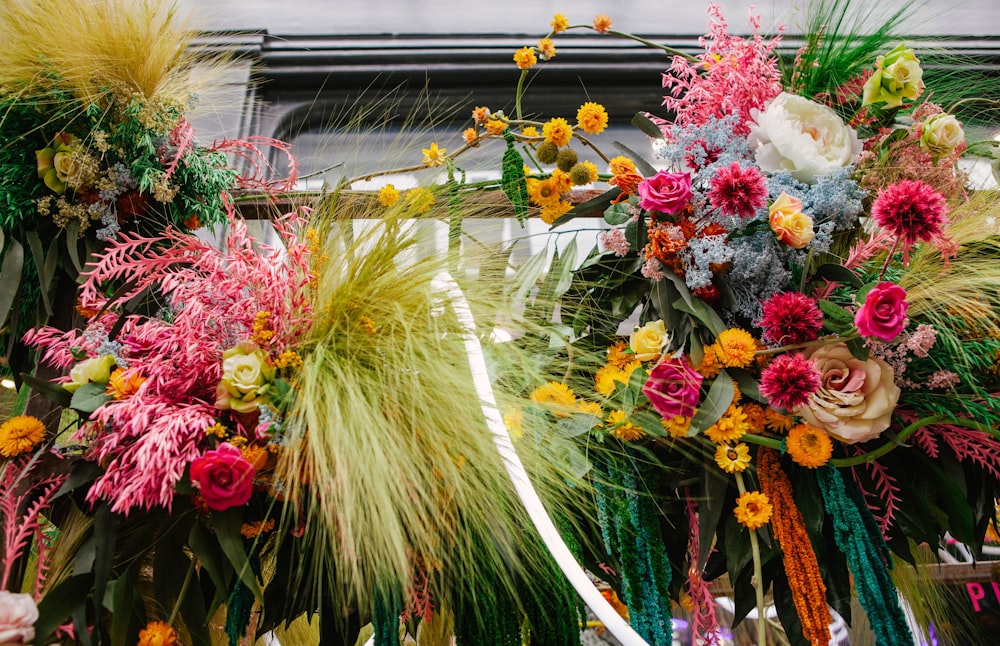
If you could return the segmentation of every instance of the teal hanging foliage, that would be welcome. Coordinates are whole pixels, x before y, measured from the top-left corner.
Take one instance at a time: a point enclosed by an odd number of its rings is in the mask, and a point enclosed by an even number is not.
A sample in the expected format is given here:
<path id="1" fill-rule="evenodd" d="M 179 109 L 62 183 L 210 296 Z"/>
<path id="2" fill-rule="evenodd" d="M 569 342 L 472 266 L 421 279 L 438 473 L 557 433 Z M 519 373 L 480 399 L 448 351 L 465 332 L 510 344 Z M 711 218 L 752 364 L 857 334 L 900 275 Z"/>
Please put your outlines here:
<path id="1" fill-rule="evenodd" d="M 532 573 L 534 581 L 523 581 L 521 587 L 521 601 L 528 624 L 529 644 L 540 646 L 580 646 L 580 626 L 586 615 L 585 610 L 575 590 L 565 577 L 553 559 L 547 558 L 540 567 Z M 545 595 L 541 596 L 537 593 L 539 580 L 550 582 Z M 545 548 L 540 539 L 536 543 L 536 549 L 541 553 L 545 553 Z"/>
<path id="2" fill-rule="evenodd" d="M 510 201 L 513 207 L 515 215 L 522 226 L 527 218 L 529 199 L 524 170 L 524 162 L 522 157 L 515 147 L 515 138 L 508 128 L 504 132 L 504 136 L 507 143 L 502 162 L 501 188 Z"/>
<path id="3" fill-rule="evenodd" d="M 520 646 L 522 641 L 521 636 L 521 613 L 498 573 L 490 572 L 488 568 L 483 568 L 483 576 L 476 590 L 461 590 L 454 602 L 455 621 L 454 626 L 454 634 L 457 646 Z M 477 546 L 484 550 L 483 537 L 477 536 L 471 538 Z"/>
<path id="4" fill-rule="evenodd" d="M 402 611 L 402 603 L 399 594 L 382 590 L 374 590 L 372 626 L 374 630 L 374 646 L 400 646 L 399 629 L 399 618 Z"/>
<path id="5" fill-rule="evenodd" d="M 238 646 L 245 636 L 249 626 L 255 600 L 253 593 L 243 582 L 240 577 L 236 577 L 236 583 L 228 599 L 226 606 L 226 620 L 224 629 L 229 641 L 229 646 Z M 252 550 L 249 556 L 249 564 L 255 576 L 258 580 L 261 574 L 259 557 L 256 550 Z"/>
<path id="6" fill-rule="evenodd" d="M 877 643 L 898 646 L 911 646 L 914 641 L 899 603 L 898 594 L 889 574 L 892 567 L 891 556 L 870 512 L 853 482 L 845 482 L 836 468 L 825 466 L 817 469 L 817 478 L 827 512 L 834 524 L 834 537 L 839 549 L 846 556 L 861 606 L 865 610 Z"/>
<path id="7" fill-rule="evenodd" d="M 606 548 L 618 561 L 622 597 L 628 609 L 632 627 L 650 644 L 672 644 L 672 617 L 669 590 L 672 572 L 659 521 L 659 515 L 652 497 L 648 492 L 645 483 L 655 481 L 657 471 L 640 460 L 633 460 L 634 456 L 627 448 L 625 457 L 608 457 L 594 465 L 601 471 L 600 478 L 604 482 L 595 482 L 598 512 Z"/>

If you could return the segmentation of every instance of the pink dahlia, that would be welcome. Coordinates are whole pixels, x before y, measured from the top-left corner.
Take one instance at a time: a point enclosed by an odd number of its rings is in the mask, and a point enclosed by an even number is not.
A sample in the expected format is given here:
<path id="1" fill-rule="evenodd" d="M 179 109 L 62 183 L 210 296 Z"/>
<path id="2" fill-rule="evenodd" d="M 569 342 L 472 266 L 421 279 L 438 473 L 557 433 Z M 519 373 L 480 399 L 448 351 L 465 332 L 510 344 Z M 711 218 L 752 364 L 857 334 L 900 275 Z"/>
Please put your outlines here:
<path id="1" fill-rule="evenodd" d="M 762 329 L 762 339 L 767 343 L 773 345 L 791 345 L 815 340 L 823 326 L 822 314 L 816 300 L 799 292 L 777 293 L 763 303 L 763 315 L 759 325 Z"/>
<path id="2" fill-rule="evenodd" d="M 812 361 L 797 353 L 788 353 L 776 357 L 768 367 L 762 371 L 760 383 L 760 392 L 765 396 L 772 407 L 793 410 L 807 403 L 811 397 L 821 386 L 821 374 Z"/>
<path id="3" fill-rule="evenodd" d="M 883 228 L 904 240 L 906 248 L 919 241 L 926 242 L 943 235 L 942 227 L 948 222 L 946 201 L 944 196 L 929 185 L 921 181 L 913 180 L 902 180 L 880 191 L 872 206 L 871 213 L 873 219 Z"/>
<path id="4" fill-rule="evenodd" d="M 730 166 L 719 169 L 710 181 L 711 187 L 707 195 L 711 204 L 725 215 L 737 215 L 744 219 L 753 217 L 757 210 L 766 205 L 767 193 L 766 181 L 757 168 L 751 166 L 742 169 L 738 162 L 733 162 Z"/>

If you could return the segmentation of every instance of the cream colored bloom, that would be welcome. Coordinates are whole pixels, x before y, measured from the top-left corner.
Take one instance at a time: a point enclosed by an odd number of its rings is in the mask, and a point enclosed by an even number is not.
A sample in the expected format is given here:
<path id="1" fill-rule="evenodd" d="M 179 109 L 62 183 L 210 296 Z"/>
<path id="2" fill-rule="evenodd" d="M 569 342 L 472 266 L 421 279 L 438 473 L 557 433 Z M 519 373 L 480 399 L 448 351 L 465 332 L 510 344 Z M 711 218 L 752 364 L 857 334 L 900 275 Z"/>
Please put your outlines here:
<path id="1" fill-rule="evenodd" d="M 216 407 L 220 409 L 231 409 L 238 412 L 250 412 L 256 410 L 260 404 L 267 404 L 267 395 L 270 385 L 275 375 L 275 368 L 268 363 L 266 355 L 257 344 L 245 341 L 223 353 L 222 378 L 218 384 L 216 396 Z"/>
<path id="2" fill-rule="evenodd" d="M 802 249 L 811 242 L 814 236 L 813 222 L 812 218 L 802 212 L 802 204 L 800 200 L 783 192 L 769 207 L 769 222 L 772 230 L 780 241 L 795 249 Z"/>
<path id="3" fill-rule="evenodd" d="M 929 154 L 935 157 L 943 156 L 951 153 L 965 142 L 965 135 L 961 122 L 951 114 L 941 113 L 928 118 L 921 126 L 920 147 Z"/>
<path id="4" fill-rule="evenodd" d="M 30 644 L 35 636 L 34 624 L 39 618 L 38 609 L 31 595 L 0 590 L 0 644 Z"/>
<path id="5" fill-rule="evenodd" d="M 899 107 L 903 99 L 915 100 L 923 91 L 922 69 L 913 51 L 901 43 L 891 51 L 877 59 L 876 69 L 866 82 L 863 89 L 862 100 L 863 105 L 870 105 L 884 103 L 887 108 Z"/>
<path id="6" fill-rule="evenodd" d="M 630 336 L 629 344 L 636 357 L 640 361 L 649 361 L 658 359 L 669 342 L 671 337 L 665 329 L 664 320 L 655 320 L 647 323 L 643 326 L 634 330 Z"/>
<path id="7" fill-rule="evenodd" d="M 97 357 L 87 359 L 78 363 L 71 369 L 70 374 L 71 382 L 62 385 L 65 389 L 72 392 L 84 385 L 90 383 L 97 383 L 106 384 L 110 378 L 112 369 L 117 365 L 115 358 L 111 355 L 101 355 Z"/>

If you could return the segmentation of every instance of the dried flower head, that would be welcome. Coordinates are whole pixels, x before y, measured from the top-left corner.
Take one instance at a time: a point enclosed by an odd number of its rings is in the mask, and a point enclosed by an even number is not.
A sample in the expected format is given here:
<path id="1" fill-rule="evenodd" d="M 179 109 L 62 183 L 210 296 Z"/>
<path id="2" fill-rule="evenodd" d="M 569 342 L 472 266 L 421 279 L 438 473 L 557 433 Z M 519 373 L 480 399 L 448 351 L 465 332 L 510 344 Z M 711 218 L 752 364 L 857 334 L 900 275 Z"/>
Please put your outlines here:
<path id="1" fill-rule="evenodd" d="M 7 457 L 14 457 L 31 451 L 44 440 L 45 426 L 37 417 L 21 415 L 10 418 L 0 426 L 0 455 Z"/>
<path id="2" fill-rule="evenodd" d="M 747 491 L 739 496 L 734 513 L 739 523 L 749 529 L 754 530 L 769 522 L 772 512 L 772 507 L 767 496 L 758 491 Z"/>
<path id="3" fill-rule="evenodd" d="M 776 357 L 762 372 L 760 382 L 760 390 L 772 406 L 790 411 L 807 403 L 809 399 L 821 386 L 821 374 L 812 361 L 797 353 L 787 353 Z"/>
<path id="4" fill-rule="evenodd" d="M 925 242 L 941 236 L 943 232 L 942 227 L 947 224 L 947 208 L 944 196 L 922 181 L 902 180 L 879 192 L 871 208 L 872 218 L 882 227 L 903 240 L 907 247 L 917 242 Z"/>
<path id="5" fill-rule="evenodd" d="M 802 466 L 809 468 L 815 468 L 825 465 L 832 456 L 832 442 L 828 434 L 823 430 L 811 425 L 802 423 L 795 426 L 790 430 L 786 440 L 786 448 L 793 461 Z"/>
<path id="6" fill-rule="evenodd" d="M 775 294 L 762 304 L 762 319 L 758 323 L 762 330 L 762 339 L 767 343 L 778 346 L 797 344 L 811 341 L 816 339 L 823 326 L 822 313 L 816 300 L 800 292 L 791 291 Z"/>

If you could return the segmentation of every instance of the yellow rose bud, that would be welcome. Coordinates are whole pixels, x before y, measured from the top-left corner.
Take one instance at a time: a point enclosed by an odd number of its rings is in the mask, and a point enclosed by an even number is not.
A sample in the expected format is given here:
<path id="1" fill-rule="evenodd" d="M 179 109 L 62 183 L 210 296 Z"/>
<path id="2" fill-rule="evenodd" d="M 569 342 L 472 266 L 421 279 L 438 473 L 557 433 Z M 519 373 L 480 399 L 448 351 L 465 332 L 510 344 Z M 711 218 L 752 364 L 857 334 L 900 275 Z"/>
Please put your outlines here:
<path id="1" fill-rule="evenodd" d="M 783 192 L 769 207 L 769 215 L 770 227 L 780 241 L 796 249 L 802 249 L 812 241 L 814 234 L 812 218 L 802 213 L 802 204 L 800 200 L 792 197 Z"/>
<path id="2" fill-rule="evenodd" d="M 102 355 L 97 357 L 87 359 L 78 363 L 71 369 L 70 374 L 71 382 L 62 385 L 65 389 L 72 392 L 89 383 L 99 383 L 106 384 L 110 378 L 112 368 L 117 365 L 115 358 L 111 355 Z"/>
<path id="3" fill-rule="evenodd" d="M 865 84 L 863 89 L 862 100 L 863 105 L 871 105 L 884 102 L 887 108 L 895 108 L 901 105 L 902 99 L 915 100 L 923 91 L 922 70 L 913 50 L 905 47 L 902 43 L 886 54 L 878 57 L 875 71 Z"/>
<path id="4" fill-rule="evenodd" d="M 670 340 L 670 336 L 665 329 L 664 320 L 657 320 L 647 323 L 641 327 L 634 330 L 630 336 L 629 345 L 638 361 L 651 361 L 659 358 Z"/>
<path id="5" fill-rule="evenodd" d="M 951 153 L 965 142 L 965 137 L 962 125 L 953 115 L 942 113 L 929 118 L 921 125 L 920 147 L 929 154 L 935 157 L 943 156 Z"/>

